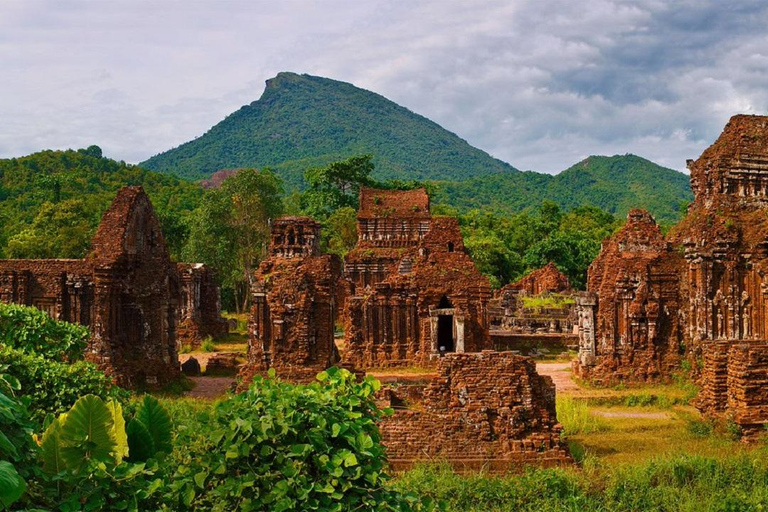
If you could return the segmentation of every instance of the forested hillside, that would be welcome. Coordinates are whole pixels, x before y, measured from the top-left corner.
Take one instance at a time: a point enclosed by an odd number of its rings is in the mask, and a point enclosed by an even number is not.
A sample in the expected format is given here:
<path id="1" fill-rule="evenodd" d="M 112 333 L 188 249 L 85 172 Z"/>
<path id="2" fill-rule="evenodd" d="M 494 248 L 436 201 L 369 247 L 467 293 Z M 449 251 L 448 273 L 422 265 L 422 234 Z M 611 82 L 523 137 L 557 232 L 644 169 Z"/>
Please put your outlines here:
<path id="1" fill-rule="evenodd" d="M 566 210 L 584 206 L 596 206 L 621 218 L 632 208 L 644 208 L 651 212 L 661 224 L 673 224 L 682 217 L 685 204 L 693 199 L 687 175 L 658 165 L 635 155 L 617 155 L 611 156 L 591 156 L 557 175 L 550 175 L 531 172 L 502 174 L 475 178 L 460 182 L 442 182 L 435 184 L 434 201 L 451 205 L 459 210 L 475 209 L 488 210 L 507 215 L 516 213 L 547 200 L 553 201 Z"/>
<path id="2" fill-rule="evenodd" d="M 164 175 L 102 157 L 99 147 L 93 146 L 87 149 L 60 151 L 44 151 L 18 158 L 0 159 L 0 257 L 33 258 L 82 258 L 89 251 L 91 238 L 99 223 L 102 214 L 110 204 L 119 188 L 128 185 L 142 185 L 148 193 L 162 223 L 166 239 L 174 255 L 179 255 L 186 236 L 187 216 L 196 206 L 203 194 L 202 187 L 169 175 Z"/>
<path id="3" fill-rule="evenodd" d="M 464 140 L 433 122 L 375 93 L 358 88 L 350 84 L 325 78 L 289 73 L 281 73 L 268 81 L 262 97 L 230 115 L 199 138 L 151 158 L 141 164 L 148 169 L 171 173 L 190 179 L 206 178 L 219 169 L 273 166 L 289 188 L 301 185 L 305 169 L 361 154 L 373 154 L 376 170 L 373 177 L 379 179 L 430 180 L 462 180 L 477 176 L 514 171 L 511 166 L 470 145 Z"/>
<path id="4" fill-rule="evenodd" d="M 363 154 L 373 154 L 375 167 L 372 177 L 377 180 L 415 180 L 440 183 L 435 200 L 462 209 L 490 209 L 502 214 L 517 213 L 550 199 L 566 210 L 592 204 L 622 217 L 631 207 L 647 208 L 660 222 L 672 223 L 679 219 L 680 205 L 692 199 L 686 175 L 636 156 L 590 157 L 555 176 L 528 171 L 522 172 L 476 148 L 433 122 L 381 96 L 346 83 L 314 76 L 281 73 L 269 80 L 261 98 L 233 113 L 199 138 L 153 157 L 141 164 L 146 168 L 195 180 L 209 177 L 215 172 L 223 169 L 272 167 L 284 181 L 286 190 L 307 187 L 303 177 L 305 170 Z"/>

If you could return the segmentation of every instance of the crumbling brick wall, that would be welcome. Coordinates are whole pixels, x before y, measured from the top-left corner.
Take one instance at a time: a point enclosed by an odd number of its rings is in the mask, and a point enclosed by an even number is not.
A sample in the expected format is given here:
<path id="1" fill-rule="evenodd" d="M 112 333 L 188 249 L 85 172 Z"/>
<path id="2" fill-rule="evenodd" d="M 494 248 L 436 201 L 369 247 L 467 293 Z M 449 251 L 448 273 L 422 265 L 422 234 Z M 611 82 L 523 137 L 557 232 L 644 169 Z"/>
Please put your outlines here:
<path id="1" fill-rule="evenodd" d="M 557 465 L 573 463 L 566 447 L 560 437 L 561 428 L 556 419 L 554 385 L 549 377 L 537 375 L 534 360 L 508 352 L 485 351 L 480 353 L 450 354 L 440 359 L 435 377 L 424 392 L 422 401 L 396 410 L 394 415 L 383 420 L 380 426 L 389 461 L 395 469 L 402 470 L 421 460 L 446 459 L 458 469 L 488 469 L 496 471 L 520 469 L 526 465 Z"/>
<path id="2" fill-rule="evenodd" d="M 436 218 L 430 220 L 430 230 L 421 235 L 421 239 L 417 245 L 404 252 L 386 279 L 347 299 L 345 315 L 345 346 L 344 360 L 361 368 L 398 365 L 431 365 L 442 352 L 472 352 L 490 348 L 487 308 L 490 292 L 488 280 L 477 269 L 465 249 L 457 221 L 451 218 Z"/>
<path id="3" fill-rule="evenodd" d="M 312 381 L 317 373 L 337 363 L 340 358 L 334 342 L 334 327 L 336 291 L 341 277 L 341 263 L 335 255 L 320 255 L 318 245 L 320 225 L 312 219 L 304 217 L 287 217 L 273 221 L 270 257 L 263 262 L 255 274 L 251 293 L 252 303 L 249 320 L 248 362 L 241 374 L 247 381 L 255 374 L 274 368 L 278 376 L 294 381 Z"/>
<path id="4" fill-rule="evenodd" d="M 91 340 L 87 349 L 87 358 L 97 364 L 124 386 L 135 387 L 142 384 L 161 385 L 179 376 L 179 364 L 176 343 L 176 327 L 179 287 L 175 266 L 171 261 L 158 220 L 148 197 L 141 187 L 125 187 L 119 191 L 110 208 L 105 212 L 92 244 L 92 252 L 88 257 L 94 268 L 94 302 Z"/>
<path id="5" fill-rule="evenodd" d="M 199 347 L 203 339 L 209 336 L 216 337 L 227 333 L 228 329 L 227 322 L 221 316 L 220 288 L 215 278 L 215 273 L 206 265 L 199 263 L 177 263 L 176 268 L 181 284 L 178 313 L 177 342 L 179 347 L 187 346 L 193 348 Z"/>
<path id="6" fill-rule="evenodd" d="M 663 237 L 654 219 L 644 210 L 632 210 L 624 227 L 603 243 L 601 252 L 588 270 L 588 289 L 595 301 L 577 301 L 579 323 L 594 325 L 594 331 L 581 331 L 579 359 L 574 363 L 575 373 L 581 377 L 607 384 L 619 380 L 650 380 L 669 377 L 672 371 L 680 365 L 682 345 L 680 270 L 683 265 L 682 258 Z"/>
<path id="7" fill-rule="evenodd" d="M 703 343 L 704 366 L 702 370 L 702 380 L 703 386 L 696 404 L 702 413 L 712 418 L 723 418 L 733 421 L 740 429 L 743 442 L 754 442 L 762 440 L 765 436 L 768 423 L 768 343 L 755 341 L 744 343 L 722 341 Z"/>
<path id="8" fill-rule="evenodd" d="M 58 319 L 90 326 L 91 336 L 85 357 L 96 363 L 122 386 L 161 385 L 177 377 L 179 365 L 176 348 L 176 317 L 179 282 L 175 267 L 170 260 L 158 221 L 147 196 L 141 187 L 125 187 L 119 191 L 110 207 L 105 213 L 92 243 L 92 252 L 85 260 L 0 260 L 0 300 L 38 307 Z"/>
<path id="9" fill-rule="evenodd" d="M 504 287 L 499 291 L 502 293 L 506 290 L 516 290 L 523 291 L 529 295 L 538 295 L 546 293 L 566 293 L 571 291 L 569 280 L 555 265 L 553 262 L 549 262 L 547 265 L 531 272 L 519 280 Z"/>

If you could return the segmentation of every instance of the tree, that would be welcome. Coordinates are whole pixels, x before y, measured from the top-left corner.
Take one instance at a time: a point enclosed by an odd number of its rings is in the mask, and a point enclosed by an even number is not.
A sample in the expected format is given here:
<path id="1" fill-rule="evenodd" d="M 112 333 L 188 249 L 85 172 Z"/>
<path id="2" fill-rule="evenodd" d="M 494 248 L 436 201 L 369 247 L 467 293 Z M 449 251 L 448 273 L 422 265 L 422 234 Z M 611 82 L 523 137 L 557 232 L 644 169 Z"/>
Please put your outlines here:
<path id="1" fill-rule="evenodd" d="M 44 203 L 41 207 L 31 226 L 8 239 L 7 253 L 10 258 L 82 258 L 87 254 L 94 231 L 92 218 L 93 212 L 89 212 L 84 202 L 79 199 L 71 199 L 55 203 Z"/>
<path id="2" fill-rule="evenodd" d="M 199 207 L 192 215 L 189 240 L 183 251 L 185 260 L 203 262 L 215 268 L 222 284 L 233 295 L 235 309 L 239 312 L 247 306 L 249 285 L 254 270 L 264 256 L 269 240 L 269 220 L 281 214 L 283 210 L 281 180 L 270 170 L 242 169 L 224 181 L 220 188 L 207 190 Z"/>
<path id="3" fill-rule="evenodd" d="M 344 207 L 358 208 L 358 197 L 361 186 L 376 186 L 377 184 L 370 176 L 374 166 L 371 155 L 354 156 L 346 160 L 332 163 L 325 167 L 313 168 L 305 171 L 305 178 L 310 188 L 302 194 L 301 203 L 302 210 L 319 221 L 324 222 L 334 211 Z"/>
<path id="4" fill-rule="evenodd" d="M 347 206 L 339 209 L 330 215 L 324 225 L 322 232 L 322 238 L 325 246 L 324 249 L 329 253 L 338 255 L 343 258 L 348 252 L 354 248 L 357 242 L 357 213 L 355 209 Z"/>

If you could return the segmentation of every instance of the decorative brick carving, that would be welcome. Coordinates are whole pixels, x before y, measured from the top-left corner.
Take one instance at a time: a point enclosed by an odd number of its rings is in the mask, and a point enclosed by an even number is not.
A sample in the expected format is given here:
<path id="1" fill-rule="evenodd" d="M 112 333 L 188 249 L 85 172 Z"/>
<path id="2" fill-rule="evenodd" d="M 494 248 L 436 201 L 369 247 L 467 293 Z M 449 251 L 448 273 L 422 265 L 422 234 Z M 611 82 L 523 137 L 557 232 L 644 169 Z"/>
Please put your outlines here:
<path id="1" fill-rule="evenodd" d="M 680 276 L 683 259 L 663 237 L 654 219 L 645 210 L 632 210 L 624 227 L 603 243 L 601 253 L 590 266 L 588 273 L 588 294 L 577 301 L 579 323 L 581 336 L 579 359 L 574 364 L 575 373 L 583 378 L 605 383 L 621 380 L 649 380 L 667 377 L 680 363 L 682 346 Z"/>
<path id="2" fill-rule="evenodd" d="M 345 274 L 352 283 L 353 295 L 347 299 L 345 313 L 345 361 L 361 368 L 384 366 L 431 365 L 440 354 L 452 352 L 474 352 L 490 348 L 487 307 L 490 296 L 490 286 L 486 278 L 479 272 L 466 252 L 457 221 L 451 218 L 430 218 L 428 197 L 423 189 L 412 191 L 382 191 L 363 188 L 360 198 L 361 208 L 358 217 L 359 244 L 346 259 Z"/>
<path id="3" fill-rule="evenodd" d="M 561 428 L 555 416 L 555 388 L 550 377 L 537 375 L 534 360 L 508 352 L 485 351 L 480 353 L 449 354 L 439 360 L 436 376 L 425 389 L 421 401 L 418 393 L 403 394 L 392 388 L 388 394 L 391 405 L 396 406 L 394 415 L 383 420 L 380 427 L 390 463 L 397 470 L 406 469 L 417 461 L 445 458 L 458 469 L 488 469 L 494 471 L 521 469 L 526 465 L 560 465 L 573 463 L 567 449 L 560 437 Z"/>
<path id="4" fill-rule="evenodd" d="M 176 333 L 182 284 L 175 264 L 171 262 L 158 221 L 148 197 L 141 187 L 125 187 L 119 191 L 110 207 L 105 213 L 92 243 L 92 252 L 83 260 L 0 260 L 0 300 L 38 307 L 58 319 L 90 326 L 91 338 L 86 351 L 86 358 L 96 363 L 124 387 L 135 387 L 141 385 L 158 386 L 178 377 L 179 371 L 176 341 Z M 213 315 L 218 313 L 218 290 L 209 282 L 201 288 L 200 301 L 188 308 L 185 315 L 198 316 L 202 321 L 214 324 Z"/>
<path id="5" fill-rule="evenodd" d="M 181 287 L 180 291 L 179 324 L 177 330 L 178 345 L 198 348 L 204 338 L 210 336 L 215 337 L 228 333 L 228 323 L 221 316 L 220 288 L 215 278 L 215 272 L 204 264 L 198 263 L 176 263 L 176 269 L 180 279 Z"/>
<path id="6" fill-rule="evenodd" d="M 294 381 L 312 381 L 317 373 L 339 362 L 339 355 L 334 342 L 334 320 L 337 306 L 335 300 L 341 274 L 341 262 L 335 255 L 320 255 L 318 246 L 320 225 L 312 219 L 304 217 L 287 217 L 272 221 L 271 234 L 270 257 L 262 262 L 254 277 L 251 292 L 252 303 L 249 321 L 248 363 L 240 373 L 248 382 L 253 375 L 274 368 L 278 376 Z"/>

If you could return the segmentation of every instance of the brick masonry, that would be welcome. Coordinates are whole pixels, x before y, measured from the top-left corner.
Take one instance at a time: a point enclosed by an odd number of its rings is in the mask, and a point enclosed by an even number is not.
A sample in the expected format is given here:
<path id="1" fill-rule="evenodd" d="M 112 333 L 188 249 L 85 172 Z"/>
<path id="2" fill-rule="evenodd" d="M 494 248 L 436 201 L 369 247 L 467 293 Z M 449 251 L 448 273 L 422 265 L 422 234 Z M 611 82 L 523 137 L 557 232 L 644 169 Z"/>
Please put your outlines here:
<path id="1" fill-rule="evenodd" d="M 560 436 L 561 428 L 556 419 L 554 385 L 549 377 L 537 375 L 533 359 L 506 352 L 483 351 L 479 353 L 449 354 L 439 360 L 437 374 L 421 394 L 389 391 L 389 404 L 397 406 L 393 415 L 383 420 L 380 427 L 391 465 L 397 470 L 405 470 L 417 461 L 446 459 L 458 469 L 485 469 L 493 471 L 519 470 L 526 465 L 553 466 L 573 463 L 568 451 Z"/>
<path id="2" fill-rule="evenodd" d="M 84 260 L 0 260 L 0 301 L 33 306 L 48 312 L 54 318 L 90 326 L 91 336 L 85 357 L 97 364 L 124 387 L 160 386 L 178 377 L 179 367 L 177 352 L 177 325 L 186 318 L 180 314 L 179 302 L 183 287 L 176 264 L 171 262 L 159 223 L 148 197 L 141 187 L 125 187 L 119 191 L 110 207 L 105 213 L 92 243 L 92 251 Z M 209 283 L 198 301 L 184 314 L 199 315 L 203 326 L 218 313 L 218 290 Z"/>

